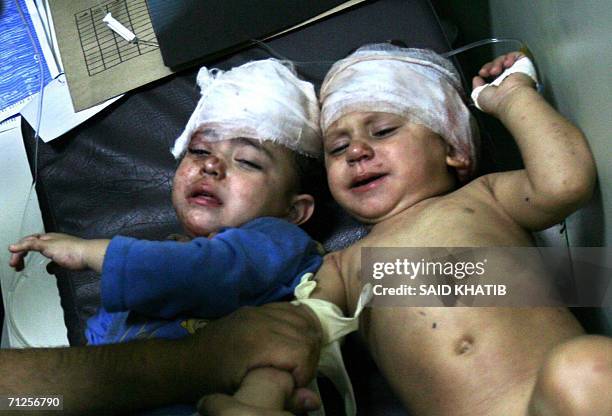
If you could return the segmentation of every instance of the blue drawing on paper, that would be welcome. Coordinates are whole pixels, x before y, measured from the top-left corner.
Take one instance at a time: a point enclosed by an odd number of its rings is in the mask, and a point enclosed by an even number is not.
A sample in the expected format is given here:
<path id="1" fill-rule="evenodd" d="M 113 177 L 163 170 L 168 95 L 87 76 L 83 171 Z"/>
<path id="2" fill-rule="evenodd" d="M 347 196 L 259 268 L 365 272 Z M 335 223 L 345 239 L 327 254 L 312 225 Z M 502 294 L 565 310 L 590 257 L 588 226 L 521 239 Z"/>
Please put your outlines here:
<path id="1" fill-rule="evenodd" d="M 48 84 L 52 79 L 41 51 L 35 31 L 24 0 L 18 0 L 39 52 L 36 54 L 27 31 L 14 0 L 0 0 L 0 111 L 5 109 L 22 101 L 31 95 L 39 92 L 40 86 L 40 72 L 38 59 L 43 59 L 43 69 L 44 85 Z"/>

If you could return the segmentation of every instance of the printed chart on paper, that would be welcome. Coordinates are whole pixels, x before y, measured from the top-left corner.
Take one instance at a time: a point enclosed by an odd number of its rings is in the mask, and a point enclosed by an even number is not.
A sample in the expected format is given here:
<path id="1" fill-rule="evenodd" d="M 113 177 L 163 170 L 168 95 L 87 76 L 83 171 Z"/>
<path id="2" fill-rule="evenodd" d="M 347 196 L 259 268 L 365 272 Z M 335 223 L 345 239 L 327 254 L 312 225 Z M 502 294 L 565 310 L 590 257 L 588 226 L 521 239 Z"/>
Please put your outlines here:
<path id="1" fill-rule="evenodd" d="M 95 75 L 129 60 L 148 53 L 158 49 L 154 32 L 145 0 L 115 0 L 109 2 L 101 3 L 88 9 L 78 12 L 74 16 L 81 46 L 89 76 Z M 146 45 L 142 43 L 134 44 L 128 42 L 111 30 L 102 20 L 108 12 L 118 21 L 133 32 L 139 40 L 147 41 Z"/>

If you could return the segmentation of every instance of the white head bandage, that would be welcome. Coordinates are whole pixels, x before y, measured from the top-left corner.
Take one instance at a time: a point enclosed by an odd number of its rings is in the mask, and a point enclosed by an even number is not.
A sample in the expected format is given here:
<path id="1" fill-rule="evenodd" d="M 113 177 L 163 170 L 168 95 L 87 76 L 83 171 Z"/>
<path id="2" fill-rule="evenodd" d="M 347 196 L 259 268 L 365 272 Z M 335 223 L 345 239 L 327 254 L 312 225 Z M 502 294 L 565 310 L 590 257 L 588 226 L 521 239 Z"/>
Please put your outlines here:
<path id="1" fill-rule="evenodd" d="M 197 131 L 202 131 L 208 141 L 217 141 L 243 137 L 261 140 L 269 140 L 287 147 L 292 150 L 311 157 L 319 157 L 322 149 L 318 120 L 319 110 L 313 84 L 298 79 L 292 67 L 275 59 L 269 59 L 247 63 L 227 71 L 202 67 L 198 73 L 197 80 L 202 95 L 182 134 L 176 139 L 171 153 L 178 159 L 185 151 L 192 136 Z"/>
<path id="2" fill-rule="evenodd" d="M 335 63 L 326 76 L 321 88 L 320 99 L 322 104 L 321 115 L 321 126 L 323 133 L 338 119 L 352 112 L 385 112 L 402 116 L 412 122 L 424 125 L 442 137 L 454 150 L 456 156 L 470 163 L 466 169 L 458 169 L 459 178 L 463 181 L 467 180 L 476 170 L 478 134 L 475 121 L 463 100 L 463 92 L 459 74 L 450 61 L 430 50 L 402 48 L 388 44 L 376 44 L 362 47 L 348 57 Z"/>

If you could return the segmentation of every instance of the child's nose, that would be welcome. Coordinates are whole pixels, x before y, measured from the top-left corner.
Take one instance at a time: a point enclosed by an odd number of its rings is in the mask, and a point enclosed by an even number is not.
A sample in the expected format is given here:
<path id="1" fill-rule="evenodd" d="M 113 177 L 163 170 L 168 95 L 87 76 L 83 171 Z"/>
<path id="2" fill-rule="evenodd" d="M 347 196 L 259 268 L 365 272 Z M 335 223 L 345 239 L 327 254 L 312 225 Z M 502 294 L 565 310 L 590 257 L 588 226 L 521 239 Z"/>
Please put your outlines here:
<path id="1" fill-rule="evenodd" d="M 220 159 L 217 156 L 211 155 L 205 159 L 203 168 L 203 172 L 208 175 L 214 176 L 218 179 L 224 179 L 226 171 L 225 163 Z"/>
<path id="2" fill-rule="evenodd" d="M 352 164 L 371 159 L 374 155 L 374 151 L 372 147 L 364 141 L 358 140 L 352 142 L 349 146 L 346 153 L 347 157 L 347 163 Z"/>

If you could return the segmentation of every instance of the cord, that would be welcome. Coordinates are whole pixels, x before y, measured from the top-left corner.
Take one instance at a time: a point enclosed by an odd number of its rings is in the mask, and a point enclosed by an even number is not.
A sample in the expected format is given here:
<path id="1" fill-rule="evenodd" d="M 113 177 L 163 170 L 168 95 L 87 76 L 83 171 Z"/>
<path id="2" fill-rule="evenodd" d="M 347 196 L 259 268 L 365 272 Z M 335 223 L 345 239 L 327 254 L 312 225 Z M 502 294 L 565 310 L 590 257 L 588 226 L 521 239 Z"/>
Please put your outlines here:
<path id="1" fill-rule="evenodd" d="M 26 217 L 30 207 L 30 203 L 34 193 L 38 175 L 38 155 L 39 133 L 42 117 L 42 108 L 44 93 L 44 60 L 39 50 L 29 25 L 28 24 L 20 4 L 19 0 L 14 0 L 16 7 L 34 50 L 34 55 L 38 61 L 40 85 L 39 83 L 38 104 L 36 114 L 35 132 L 34 136 L 35 146 L 33 162 L 34 163 L 33 172 L 33 180 L 28 193 L 23 215 L 21 221 L 18 235 L 24 235 Z M 19 285 L 27 276 L 23 271 L 19 274 L 16 274 L 16 278 L 12 282 L 7 295 L 7 303 L 6 308 L 8 313 L 6 315 L 8 321 L 11 325 L 11 330 L 18 341 L 25 345 L 29 345 L 23 334 L 19 329 L 14 320 L 13 316 L 10 312 L 12 309 L 12 297 Z"/>
<path id="2" fill-rule="evenodd" d="M 441 54 L 444 58 L 449 58 L 455 55 L 478 47 L 491 44 L 500 43 L 512 43 L 518 46 L 521 52 L 528 51 L 528 49 L 523 41 L 518 39 L 508 38 L 489 38 L 487 39 L 483 39 L 463 46 L 447 52 Z"/>
<path id="3" fill-rule="evenodd" d="M 262 49 L 269 53 L 273 57 L 280 60 L 290 62 L 297 67 L 308 65 L 331 65 L 336 61 L 297 61 L 289 58 L 283 55 L 279 52 L 274 49 L 269 45 L 263 41 L 255 39 L 251 39 L 252 45 Z"/>

